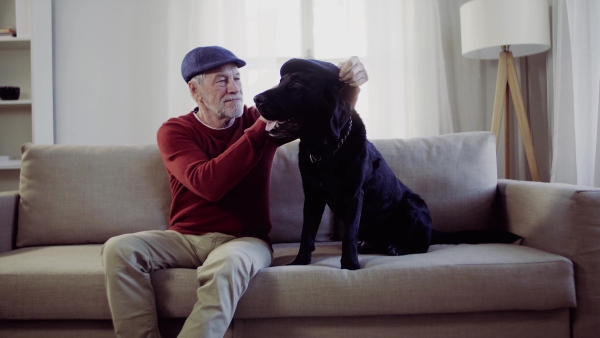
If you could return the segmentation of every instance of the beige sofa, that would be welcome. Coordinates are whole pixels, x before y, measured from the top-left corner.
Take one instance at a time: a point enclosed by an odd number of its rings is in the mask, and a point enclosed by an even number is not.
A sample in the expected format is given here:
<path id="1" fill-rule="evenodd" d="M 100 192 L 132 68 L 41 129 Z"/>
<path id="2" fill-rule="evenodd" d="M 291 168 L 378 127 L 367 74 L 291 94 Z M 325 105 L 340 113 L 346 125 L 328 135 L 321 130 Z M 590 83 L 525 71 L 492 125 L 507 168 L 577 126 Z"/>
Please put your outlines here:
<path id="1" fill-rule="evenodd" d="M 495 141 L 491 132 L 473 132 L 418 139 L 374 141 L 397 175 L 427 201 L 437 230 L 505 228 L 525 237 L 523 245 L 435 245 L 425 254 L 392 257 L 375 255 L 360 255 L 361 271 L 339 270 L 340 249 L 337 220 L 328 212 L 323 219 L 318 238 L 320 242 L 310 266 L 286 266 L 296 255 L 301 226 L 303 193 L 296 163 L 297 142 L 279 148 L 273 167 L 271 205 L 275 262 L 257 275 L 239 303 L 228 337 L 569 337 L 597 337 L 600 327 L 600 189 L 557 184 L 497 180 Z M 101 246 L 109 237 L 128 232 L 167 228 L 170 197 L 166 173 L 155 145 L 117 146 L 27 145 L 24 149 L 19 192 L 0 193 L 0 301 L 0 337 L 113 337 L 100 257 Z M 167 269 L 151 274 L 164 337 L 173 337 L 195 301 L 196 277 L 193 269 Z"/>

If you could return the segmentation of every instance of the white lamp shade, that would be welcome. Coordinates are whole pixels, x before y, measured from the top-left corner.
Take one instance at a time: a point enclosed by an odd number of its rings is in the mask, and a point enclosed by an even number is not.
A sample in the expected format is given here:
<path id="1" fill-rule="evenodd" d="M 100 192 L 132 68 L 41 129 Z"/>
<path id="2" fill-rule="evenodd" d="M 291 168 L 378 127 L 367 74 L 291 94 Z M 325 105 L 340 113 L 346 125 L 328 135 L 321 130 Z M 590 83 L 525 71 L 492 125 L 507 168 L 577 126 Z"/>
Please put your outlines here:
<path id="1" fill-rule="evenodd" d="M 460 9 L 461 33 L 462 55 L 468 58 L 483 59 L 498 59 L 501 51 L 501 46 L 509 45 L 514 57 L 525 56 L 539 53 L 549 50 L 551 45 L 550 40 L 549 6 L 548 0 L 474 0 L 462 5 Z"/>

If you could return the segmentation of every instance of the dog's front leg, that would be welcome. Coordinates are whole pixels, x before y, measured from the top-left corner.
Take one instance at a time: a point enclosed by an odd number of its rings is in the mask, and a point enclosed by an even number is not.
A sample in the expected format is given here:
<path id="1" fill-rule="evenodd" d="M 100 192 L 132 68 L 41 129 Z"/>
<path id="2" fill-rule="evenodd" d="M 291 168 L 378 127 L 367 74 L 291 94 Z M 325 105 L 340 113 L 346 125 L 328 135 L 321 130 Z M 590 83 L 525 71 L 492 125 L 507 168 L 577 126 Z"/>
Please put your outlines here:
<path id="1" fill-rule="evenodd" d="M 358 248 L 358 232 L 359 230 L 363 204 L 363 199 L 364 195 L 362 189 L 359 189 L 346 203 L 347 207 L 345 213 L 345 232 L 343 236 L 342 248 L 341 265 L 341 269 L 356 270 L 361 268 L 358 260 L 357 246 Z"/>
<path id="2" fill-rule="evenodd" d="M 300 248 L 297 257 L 290 265 L 306 265 L 310 263 L 312 254 L 315 248 L 315 239 L 324 211 L 326 203 L 319 193 L 311 190 L 315 189 L 305 185 L 304 189 L 305 197 L 303 213 L 303 224 L 301 236 Z"/>

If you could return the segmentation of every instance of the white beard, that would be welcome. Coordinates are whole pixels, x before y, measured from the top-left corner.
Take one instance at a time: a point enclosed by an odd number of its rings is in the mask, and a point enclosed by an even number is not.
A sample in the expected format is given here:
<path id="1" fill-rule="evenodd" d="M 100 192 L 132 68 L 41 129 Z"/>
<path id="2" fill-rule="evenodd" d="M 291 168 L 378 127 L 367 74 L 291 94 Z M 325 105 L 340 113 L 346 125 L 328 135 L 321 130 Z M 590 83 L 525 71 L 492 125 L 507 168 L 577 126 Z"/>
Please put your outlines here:
<path id="1" fill-rule="evenodd" d="M 218 107 L 212 105 L 207 107 L 221 119 L 233 119 L 241 117 L 243 114 L 243 108 L 244 104 L 240 96 L 230 95 L 224 97 L 221 101 Z M 229 101 L 234 98 L 239 98 L 239 100 L 233 101 Z"/>

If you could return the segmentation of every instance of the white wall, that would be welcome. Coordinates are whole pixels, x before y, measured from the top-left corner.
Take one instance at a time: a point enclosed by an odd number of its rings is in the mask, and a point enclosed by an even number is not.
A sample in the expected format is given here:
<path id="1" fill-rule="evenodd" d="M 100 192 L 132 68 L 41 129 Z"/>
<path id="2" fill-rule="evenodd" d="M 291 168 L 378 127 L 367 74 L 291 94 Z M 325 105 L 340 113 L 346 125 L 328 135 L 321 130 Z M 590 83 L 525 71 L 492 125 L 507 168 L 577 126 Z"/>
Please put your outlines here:
<path id="1" fill-rule="evenodd" d="M 87 144 L 131 144 L 156 142 L 156 130 L 168 117 L 166 97 L 167 87 L 167 56 L 165 52 L 167 37 L 166 21 L 167 1 L 147 0 L 60 0 L 53 2 L 53 24 L 55 119 L 56 143 Z"/>

